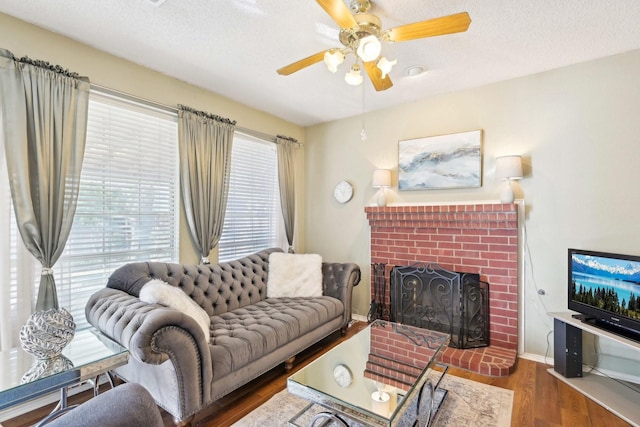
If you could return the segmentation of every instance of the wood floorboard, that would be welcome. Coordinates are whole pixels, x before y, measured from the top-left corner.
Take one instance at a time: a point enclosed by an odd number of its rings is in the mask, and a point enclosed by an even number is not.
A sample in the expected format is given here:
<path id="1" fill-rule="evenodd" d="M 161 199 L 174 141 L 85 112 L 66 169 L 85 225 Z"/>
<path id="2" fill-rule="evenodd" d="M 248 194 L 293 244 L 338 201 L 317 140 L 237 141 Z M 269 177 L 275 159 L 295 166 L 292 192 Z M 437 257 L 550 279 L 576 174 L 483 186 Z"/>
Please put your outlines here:
<path id="1" fill-rule="evenodd" d="M 546 372 L 547 365 L 524 359 L 518 359 L 513 373 L 507 377 L 490 377 L 456 368 L 450 368 L 448 374 L 515 391 L 511 425 L 517 427 L 629 427 L 629 424 Z M 358 322 L 352 326 L 344 338 L 337 333 L 306 350 L 297 357 L 293 369 L 287 373 L 282 365 L 266 373 L 257 379 L 224 397 L 199 414 L 192 424 L 197 427 L 228 427 L 265 402 L 273 395 L 286 388 L 286 378 L 328 350 L 366 327 L 366 323 Z M 3 427 L 28 427 L 47 415 L 51 407 L 40 409 L 16 418 L 2 422 Z M 173 425 L 172 417 L 162 410 L 164 424 L 168 427 Z M 71 398 L 74 402 L 89 399 L 89 393 Z"/>
<path id="2" fill-rule="evenodd" d="M 582 394 L 576 393 L 574 389 L 566 384 L 560 382 L 558 386 L 560 406 L 565 409 L 565 420 L 567 417 L 570 426 L 580 421 L 584 418 L 588 421 L 588 415 L 586 399 Z M 581 425 L 589 426 L 591 422 Z M 575 417 L 576 421 L 573 420 Z"/>
<path id="3" fill-rule="evenodd" d="M 519 359 L 512 375 L 511 375 L 513 382 L 509 384 L 509 389 L 514 390 L 514 400 L 512 418 L 512 425 L 521 426 L 535 426 L 536 408 L 536 392 L 535 388 L 536 376 L 536 365 L 528 362 L 527 360 Z M 485 381 L 478 380 L 480 383 Z"/>
<path id="4" fill-rule="evenodd" d="M 626 427 L 630 424 L 626 422 L 618 417 L 610 417 L 610 412 L 600 405 L 589 399 L 585 397 L 585 399 L 587 405 L 588 411 L 587 415 L 591 422 L 591 426 L 594 427 L 604 426 L 609 427 Z"/>
<path id="5" fill-rule="evenodd" d="M 536 421 L 539 420 L 546 426 L 556 426 L 561 425 L 561 405 L 556 404 L 559 400 L 557 379 L 547 372 L 547 366 L 541 363 L 536 364 L 535 385 L 535 407 L 543 407 L 547 410 L 536 414 Z"/>

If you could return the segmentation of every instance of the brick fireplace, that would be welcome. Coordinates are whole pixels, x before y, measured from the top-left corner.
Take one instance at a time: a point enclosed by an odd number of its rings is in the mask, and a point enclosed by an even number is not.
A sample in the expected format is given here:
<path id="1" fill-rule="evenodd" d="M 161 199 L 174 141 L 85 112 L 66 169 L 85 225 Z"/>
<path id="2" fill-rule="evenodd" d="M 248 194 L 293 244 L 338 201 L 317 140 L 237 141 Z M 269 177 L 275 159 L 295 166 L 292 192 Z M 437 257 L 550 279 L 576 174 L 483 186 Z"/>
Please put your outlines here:
<path id="1" fill-rule="evenodd" d="M 451 271 L 480 274 L 481 279 L 489 283 L 490 317 L 490 346 L 473 349 L 446 349 L 441 359 L 444 363 L 489 375 L 500 376 L 508 375 L 512 370 L 517 354 L 518 336 L 518 213 L 516 204 L 477 203 L 473 204 L 365 207 L 371 230 L 371 263 L 385 263 L 387 278 L 393 266 L 406 266 L 417 262 L 438 264 Z M 389 305 L 390 290 L 385 293 Z M 373 282 L 371 288 L 373 294 L 374 286 Z"/>

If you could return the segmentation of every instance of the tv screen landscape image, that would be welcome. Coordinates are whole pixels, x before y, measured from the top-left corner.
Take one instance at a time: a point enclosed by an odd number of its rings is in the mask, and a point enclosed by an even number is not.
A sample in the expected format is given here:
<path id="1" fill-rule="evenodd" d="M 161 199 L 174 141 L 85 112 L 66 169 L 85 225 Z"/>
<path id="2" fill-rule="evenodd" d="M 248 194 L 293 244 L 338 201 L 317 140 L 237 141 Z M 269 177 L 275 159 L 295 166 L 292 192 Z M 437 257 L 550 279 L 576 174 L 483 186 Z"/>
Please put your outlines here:
<path id="1" fill-rule="evenodd" d="M 585 321 L 595 322 L 598 327 L 613 328 L 613 332 L 623 334 L 637 340 L 636 334 L 640 336 L 640 260 L 638 256 L 569 249 L 569 309 L 576 311 L 585 315 Z"/>

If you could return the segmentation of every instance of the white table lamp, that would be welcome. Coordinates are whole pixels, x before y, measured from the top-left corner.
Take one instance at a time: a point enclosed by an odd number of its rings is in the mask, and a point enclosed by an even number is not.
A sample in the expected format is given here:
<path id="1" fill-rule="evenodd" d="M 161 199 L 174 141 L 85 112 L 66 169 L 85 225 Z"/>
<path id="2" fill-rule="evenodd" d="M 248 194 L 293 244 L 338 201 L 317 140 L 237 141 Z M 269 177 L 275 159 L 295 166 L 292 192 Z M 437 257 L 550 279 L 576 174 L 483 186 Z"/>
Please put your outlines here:
<path id="1" fill-rule="evenodd" d="M 503 156 L 495 158 L 495 175 L 496 179 L 504 180 L 505 182 L 500 192 L 500 202 L 509 204 L 514 202 L 515 196 L 510 181 L 522 179 L 523 175 L 522 169 L 521 156 L 517 155 L 510 155 L 508 156 Z"/>
<path id="2" fill-rule="evenodd" d="M 386 206 L 387 202 L 386 200 L 385 189 L 386 188 L 391 186 L 391 171 L 387 169 L 379 169 L 374 171 L 373 178 L 373 187 L 379 189 L 377 196 L 377 205 L 380 207 Z"/>

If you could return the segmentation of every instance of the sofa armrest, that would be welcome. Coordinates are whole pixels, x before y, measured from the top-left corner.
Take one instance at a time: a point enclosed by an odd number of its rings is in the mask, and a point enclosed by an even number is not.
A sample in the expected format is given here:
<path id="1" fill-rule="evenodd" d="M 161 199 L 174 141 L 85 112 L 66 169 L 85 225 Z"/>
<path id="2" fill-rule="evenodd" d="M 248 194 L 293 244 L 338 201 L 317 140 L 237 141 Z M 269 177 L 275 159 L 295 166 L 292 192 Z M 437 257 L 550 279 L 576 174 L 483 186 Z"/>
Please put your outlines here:
<path id="1" fill-rule="evenodd" d="M 207 402 L 210 398 L 210 387 L 213 377 L 210 352 L 202 330 L 194 319 L 176 310 L 156 304 L 148 304 L 120 290 L 105 288 L 93 294 L 86 305 L 85 312 L 88 321 L 102 333 L 129 349 L 131 356 L 142 362 L 152 365 L 157 365 L 171 359 L 177 375 L 179 384 L 185 388 L 185 395 Z"/>
<path id="2" fill-rule="evenodd" d="M 323 280 L 323 291 L 324 295 L 330 296 L 341 300 L 345 307 L 343 322 L 343 327 L 346 327 L 351 320 L 352 310 L 352 294 L 353 288 L 359 284 L 361 276 L 361 272 L 359 266 L 354 263 L 331 263 L 323 262 L 322 266 Z"/>

